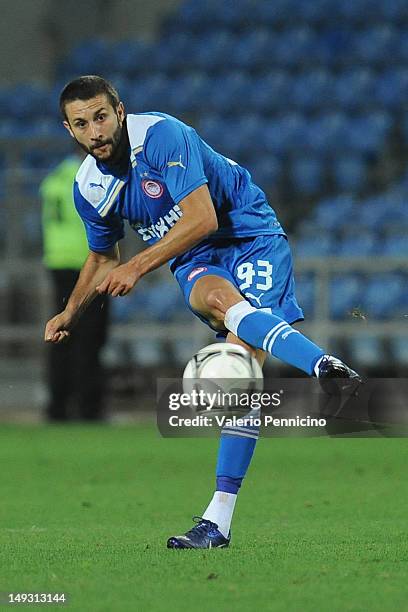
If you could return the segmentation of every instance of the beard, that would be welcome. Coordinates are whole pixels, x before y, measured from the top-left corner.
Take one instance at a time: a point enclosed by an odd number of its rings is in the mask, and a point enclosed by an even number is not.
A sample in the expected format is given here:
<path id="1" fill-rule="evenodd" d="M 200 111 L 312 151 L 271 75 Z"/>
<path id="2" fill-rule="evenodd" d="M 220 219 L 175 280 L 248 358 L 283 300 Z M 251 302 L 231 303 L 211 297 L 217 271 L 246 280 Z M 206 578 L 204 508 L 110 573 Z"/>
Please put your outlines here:
<path id="1" fill-rule="evenodd" d="M 88 147 L 77 140 L 78 144 L 84 152 L 93 156 L 96 160 L 101 162 L 105 164 L 113 164 L 117 163 L 119 157 L 121 152 L 121 143 L 124 130 L 123 127 L 125 126 L 120 126 L 118 121 L 118 125 L 112 137 L 108 139 L 102 140 Z M 97 154 L 94 154 L 96 150 L 106 145 L 111 145 L 111 150 L 110 155 L 101 157 Z"/>

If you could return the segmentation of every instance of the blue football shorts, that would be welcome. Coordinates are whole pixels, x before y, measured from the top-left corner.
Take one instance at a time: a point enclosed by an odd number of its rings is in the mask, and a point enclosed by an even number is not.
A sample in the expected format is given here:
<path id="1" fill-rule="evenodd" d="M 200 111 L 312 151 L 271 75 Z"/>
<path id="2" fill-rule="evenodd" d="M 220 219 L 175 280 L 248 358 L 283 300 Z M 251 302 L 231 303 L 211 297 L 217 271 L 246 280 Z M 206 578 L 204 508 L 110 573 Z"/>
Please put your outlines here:
<path id="1" fill-rule="evenodd" d="M 208 320 L 190 307 L 190 294 L 196 281 L 206 275 L 217 275 L 230 281 L 253 306 L 275 314 L 290 324 L 304 319 L 303 312 L 296 301 L 292 257 L 287 238 L 282 235 L 263 235 L 256 237 L 225 239 L 214 242 L 206 241 L 174 260 L 170 267 L 183 292 L 187 306 L 201 320 L 213 329 Z M 216 334 L 225 337 L 228 331 Z"/>

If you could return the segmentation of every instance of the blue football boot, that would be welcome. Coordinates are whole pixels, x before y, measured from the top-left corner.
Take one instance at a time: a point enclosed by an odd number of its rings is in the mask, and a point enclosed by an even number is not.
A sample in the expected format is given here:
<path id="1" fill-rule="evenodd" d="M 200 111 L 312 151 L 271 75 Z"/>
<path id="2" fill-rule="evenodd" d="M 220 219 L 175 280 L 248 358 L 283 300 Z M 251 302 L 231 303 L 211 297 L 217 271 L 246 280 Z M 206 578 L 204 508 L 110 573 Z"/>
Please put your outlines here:
<path id="1" fill-rule="evenodd" d="M 201 517 L 196 516 L 192 518 L 196 524 L 193 528 L 188 531 L 183 535 L 178 536 L 174 536 L 168 539 L 167 544 L 167 548 L 178 549 L 201 549 L 224 548 L 228 547 L 231 539 L 231 533 L 228 534 L 228 538 L 225 538 L 218 529 L 218 525 Z"/>

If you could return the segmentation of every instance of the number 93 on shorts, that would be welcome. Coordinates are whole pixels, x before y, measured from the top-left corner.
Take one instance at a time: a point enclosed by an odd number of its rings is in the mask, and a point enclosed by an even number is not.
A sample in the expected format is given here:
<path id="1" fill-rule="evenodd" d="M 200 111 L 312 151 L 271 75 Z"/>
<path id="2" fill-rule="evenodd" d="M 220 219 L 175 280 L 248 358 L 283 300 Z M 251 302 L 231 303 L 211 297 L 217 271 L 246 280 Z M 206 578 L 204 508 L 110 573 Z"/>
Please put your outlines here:
<path id="1" fill-rule="evenodd" d="M 205 275 L 217 275 L 229 280 L 254 307 L 269 310 L 289 323 L 304 319 L 303 313 L 296 300 L 292 257 L 287 238 L 282 235 L 266 235 L 253 238 L 226 239 L 215 242 L 206 241 L 174 261 L 171 268 L 183 292 L 186 303 L 191 310 L 189 299 L 193 287 L 196 281 Z M 202 320 L 208 324 L 205 319 L 193 311 Z"/>

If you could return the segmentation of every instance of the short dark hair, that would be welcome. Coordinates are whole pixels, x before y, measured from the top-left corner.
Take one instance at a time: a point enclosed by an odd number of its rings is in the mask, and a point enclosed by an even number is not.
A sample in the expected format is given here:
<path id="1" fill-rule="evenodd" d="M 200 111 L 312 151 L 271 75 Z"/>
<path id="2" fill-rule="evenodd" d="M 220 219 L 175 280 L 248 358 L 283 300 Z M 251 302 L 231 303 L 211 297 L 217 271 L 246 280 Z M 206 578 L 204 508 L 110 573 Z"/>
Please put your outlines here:
<path id="1" fill-rule="evenodd" d="M 61 92 L 59 101 L 60 111 L 64 119 L 67 119 L 65 108 L 67 103 L 77 100 L 88 100 L 100 94 L 106 94 L 111 105 L 116 110 L 120 101 L 119 95 L 117 91 L 110 82 L 99 76 L 93 75 L 87 75 L 75 79 L 68 83 Z"/>

